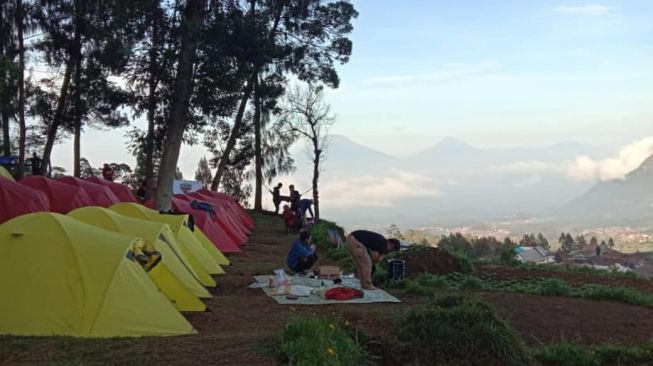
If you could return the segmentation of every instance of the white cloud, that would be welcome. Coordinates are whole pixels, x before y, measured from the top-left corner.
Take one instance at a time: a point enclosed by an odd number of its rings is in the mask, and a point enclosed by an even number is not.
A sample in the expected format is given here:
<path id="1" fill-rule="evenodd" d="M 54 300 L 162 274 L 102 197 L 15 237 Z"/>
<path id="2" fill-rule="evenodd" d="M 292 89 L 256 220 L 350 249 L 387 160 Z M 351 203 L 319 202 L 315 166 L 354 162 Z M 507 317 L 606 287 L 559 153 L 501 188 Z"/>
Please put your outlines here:
<path id="1" fill-rule="evenodd" d="M 424 82 L 434 83 L 442 82 L 458 78 L 481 74 L 497 70 L 502 66 L 499 62 L 490 60 L 474 63 L 450 63 L 442 65 L 439 71 L 432 73 L 411 74 L 377 77 L 369 79 L 368 82 L 374 84 L 396 84 L 401 83 Z"/>
<path id="2" fill-rule="evenodd" d="M 543 182 L 542 176 L 538 175 L 533 175 L 523 180 L 513 183 L 513 187 L 514 187 L 518 189 L 522 189 L 527 188 L 531 186 L 537 185 Z"/>
<path id="3" fill-rule="evenodd" d="M 436 182 L 426 177 L 417 174 L 394 170 L 383 176 L 374 176 L 370 175 L 354 177 L 332 181 L 326 181 L 321 184 L 320 196 L 325 198 L 321 202 L 322 206 L 332 208 L 367 207 L 392 207 L 398 202 L 404 199 L 440 196 L 440 191 L 435 187 Z"/>
<path id="4" fill-rule="evenodd" d="M 573 14 L 588 16 L 601 16 L 609 14 L 615 9 L 613 7 L 597 4 L 590 4 L 582 6 L 558 6 L 554 8 L 555 11 L 560 13 Z"/>
<path id="5" fill-rule="evenodd" d="M 574 162 L 570 164 L 567 174 L 571 179 L 579 181 L 588 180 L 600 180 L 604 181 L 609 180 L 622 179 L 630 172 L 637 168 L 648 158 L 653 155 L 653 136 L 633 142 L 620 150 L 616 157 L 606 159 L 596 160 L 586 156 L 578 156 Z"/>
<path id="6" fill-rule="evenodd" d="M 560 173 L 565 171 L 564 167 L 559 164 L 549 163 L 536 160 L 532 160 L 530 161 L 521 161 L 500 165 L 493 165 L 487 168 L 490 172 L 509 173 Z"/>

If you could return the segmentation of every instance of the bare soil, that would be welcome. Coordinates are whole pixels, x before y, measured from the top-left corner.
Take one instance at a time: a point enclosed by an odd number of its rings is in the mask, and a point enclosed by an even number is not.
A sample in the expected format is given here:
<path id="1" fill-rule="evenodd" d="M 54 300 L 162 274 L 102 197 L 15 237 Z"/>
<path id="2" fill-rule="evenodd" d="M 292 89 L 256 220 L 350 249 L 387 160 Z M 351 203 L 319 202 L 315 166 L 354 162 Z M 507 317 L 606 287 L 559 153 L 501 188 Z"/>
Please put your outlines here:
<path id="1" fill-rule="evenodd" d="M 426 248 L 422 250 L 410 252 L 401 256 L 401 259 L 406 261 L 406 278 L 413 279 L 424 273 L 428 273 L 442 275 L 446 275 L 451 273 L 458 272 L 461 270 L 460 266 L 456 258 L 450 254 L 437 248 Z"/>
<path id="2" fill-rule="evenodd" d="M 218 287 L 212 290 L 214 297 L 207 302 L 210 312 L 185 314 L 200 334 L 181 337 L 122 339 L 83 339 L 56 337 L 0 337 L 0 365 L 134 365 L 276 365 L 278 337 L 284 325 L 297 314 L 329 316 L 348 322 L 370 337 L 381 337 L 393 331 L 394 325 L 408 309 L 426 302 L 426 298 L 407 294 L 399 290 L 390 291 L 404 302 L 397 304 L 345 304 L 318 306 L 286 306 L 278 304 L 259 289 L 248 289 L 253 275 L 270 273 L 273 269 L 285 267 L 285 256 L 296 234 L 286 234 L 281 219 L 268 215 L 256 215 L 257 227 L 243 251 L 231 256 L 232 266 L 226 268 L 227 275 L 217 276 Z M 609 302 L 505 293 L 486 292 L 480 294 L 496 306 L 500 315 L 530 344 L 545 343 L 560 339 L 577 340 L 588 344 L 608 342 L 641 343 L 653 337 L 653 309 Z M 446 268 L 450 260 L 438 253 L 426 257 L 428 265 L 439 263 L 438 268 Z M 546 271 L 543 276 L 551 275 Z"/>

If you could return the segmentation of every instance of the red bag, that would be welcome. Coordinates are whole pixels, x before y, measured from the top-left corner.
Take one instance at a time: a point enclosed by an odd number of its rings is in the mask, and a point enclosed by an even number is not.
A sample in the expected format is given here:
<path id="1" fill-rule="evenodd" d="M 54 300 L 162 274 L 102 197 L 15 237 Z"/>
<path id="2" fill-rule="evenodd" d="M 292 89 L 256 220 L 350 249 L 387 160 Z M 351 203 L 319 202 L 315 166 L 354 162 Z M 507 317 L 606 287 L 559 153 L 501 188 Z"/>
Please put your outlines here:
<path id="1" fill-rule="evenodd" d="M 347 287 L 338 287 L 327 290 L 325 293 L 325 298 L 329 299 L 341 301 L 353 299 L 358 298 L 363 298 L 364 294 L 362 291 L 355 289 Z"/>

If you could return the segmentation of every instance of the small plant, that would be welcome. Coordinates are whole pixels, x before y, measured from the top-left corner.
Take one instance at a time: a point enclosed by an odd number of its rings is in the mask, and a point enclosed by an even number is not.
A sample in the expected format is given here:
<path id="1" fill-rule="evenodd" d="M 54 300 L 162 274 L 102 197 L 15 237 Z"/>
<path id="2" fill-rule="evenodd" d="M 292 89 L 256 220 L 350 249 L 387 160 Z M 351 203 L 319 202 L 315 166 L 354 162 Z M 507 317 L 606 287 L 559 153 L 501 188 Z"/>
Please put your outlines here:
<path id="1" fill-rule="evenodd" d="M 292 320 L 284 327 L 282 335 L 281 356 L 285 364 L 297 366 L 306 365 L 349 365 L 354 366 L 367 364 L 367 356 L 355 337 L 350 336 L 347 331 L 343 329 L 337 321 L 313 317 L 300 317 Z"/>
<path id="2" fill-rule="evenodd" d="M 456 257 L 456 258 L 460 267 L 460 269 L 461 273 L 466 274 L 470 274 L 475 272 L 475 270 L 473 262 L 466 254 L 458 253 L 457 252 Z"/>
<path id="3" fill-rule="evenodd" d="M 547 296 L 568 296 L 570 293 L 570 287 L 568 283 L 564 281 L 557 279 L 544 279 L 539 285 L 539 294 Z"/>
<path id="4" fill-rule="evenodd" d="M 477 277 L 475 276 L 468 276 L 461 282 L 460 286 L 461 288 L 471 290 L 476 290 L 481 289 L 485 286 L 483 286 L 483 281 Z"/>

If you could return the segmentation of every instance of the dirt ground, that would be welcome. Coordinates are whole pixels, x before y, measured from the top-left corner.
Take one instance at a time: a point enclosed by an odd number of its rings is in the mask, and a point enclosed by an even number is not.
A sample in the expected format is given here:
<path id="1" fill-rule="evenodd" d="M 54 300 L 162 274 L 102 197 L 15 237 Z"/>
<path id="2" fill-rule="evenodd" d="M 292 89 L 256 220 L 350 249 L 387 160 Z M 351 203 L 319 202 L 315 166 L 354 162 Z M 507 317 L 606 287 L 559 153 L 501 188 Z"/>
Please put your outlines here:
<path id="1" fill-rule="evenodd" d="M 242 252 L 231 256 L 233 265 L 226 268 L 227 274 L 217 277 L 218 285 L 212 292 L 214 297 L 207 302 L 210 312 L 187 314 L 189 320 L 198 331 L 197 335 L 180 337 L 100 340 L 53 337 L 38 338 L 0 337 L 0 365 L 187 365 L 275 365 L 278 336 L 285 323 L 296 314 L 315 314 L 334 317 L 348 322 L 370 336 L 381 336 L 393 331 L 393 324 L 408 308 L 424 303 L 426 298 L 406 294 L 399 290 L 391 292 L 404 302 L 400 304 L 328 305 L 322 306 L 289 306 L 279 305 L 260 290 L 246 288 L 253 280 L 252 275 L 270 273 L 271 270 L 285 266 L 285 257 L 294 236 L 284 233 L 282 220 L 268 215 L 256 215 L 258 226 Z M 561 339 L 581 341 L 585 343 L 619 342 L 640 343 L 653 337 L 653 309 L 608 302 L 517 294 L 488 292 L 481 294 L 496 306 L 500 315 L 510 323 L 528 344 L 539 344 Z"/>
<path id="2" fill-rule="evenodd" d="M 425 248 L 424 250 L 416 251 L 401 256 L 401 259 L 406 261 L 406 278 L 413 279 L 426 272 L 427 273 L 445 275 L 460 271 L 461 269 L 459 264 L 456 258 L 450 254 L 437 248 Z"/>

